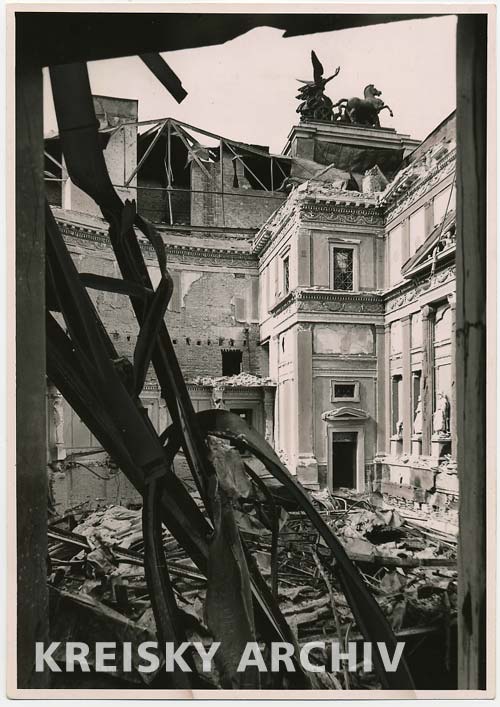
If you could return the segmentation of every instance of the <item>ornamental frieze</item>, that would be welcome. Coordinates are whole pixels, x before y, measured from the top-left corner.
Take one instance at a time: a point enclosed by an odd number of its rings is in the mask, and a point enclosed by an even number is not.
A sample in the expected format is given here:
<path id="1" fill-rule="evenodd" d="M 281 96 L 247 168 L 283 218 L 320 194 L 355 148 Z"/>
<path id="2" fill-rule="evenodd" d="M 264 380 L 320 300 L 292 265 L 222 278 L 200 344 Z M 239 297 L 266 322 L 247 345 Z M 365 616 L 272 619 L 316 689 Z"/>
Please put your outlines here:
<path id="1" fill-rule="evenodd" d="M 450 281 L 455 278 L 455 268 L 453 267 L 438 272 L 420 283 L 403 292 L 399 293 L 386 301 L 386 309 L 388 312 L 393 311 L 406 305 L 417 299 L 420 295 L 433 288 Z"/>
<path id="2" fill-rule="evenodd" d="M 311 221 L 340 224 L 378 226 L 382 227 L 384 224 L 384 216 L 379 212 L 371 209 L 363 208 L 354 208 L 338 207 L 331 205 L 316 205 L 313 204 L 301 206 L 300 215 L 305 221 Z"/>
<path id="3" fill-rule="evenodd" d="M 165 248 L 168 260 L 172 263 L 189 265 L 201 261 L 205 265 L 232 267 L 258 268 L 258 261 L 256 256 L 249 252 L 238 252 L 189 246 L 171 245 L 166 244 Z M 108 235 L 105 231 L 100 231 L 82 228 L 66 223 L 58 223 L 63 236 L 90 243 L 94 247 L 111 249 L 111 244 Z M 140 247 L 146 257 L 156 259 L 156 255 L 152 246 L 148 243 L 141 241 Z"/>
<path id="4" fill-rule="evenodd" d="M 341 312 L 360 314 L 366 313 L 373 314 L 384 314 L 384 306 L 383 301 L 344 300 L 311 300 L 298 301 L 298 312 L 332 312 L 343 313 Z"/>
<path id="5" fill-rule="evenodd" d="M 454 154 L 449 159 L 444 167 L 442 167 L 428 178 L 420 182 L 418 186 L 408 191 L 404 198 L 400 202 L 399 200 L 393 205 L 387 205 L 387 221 L 392 220 L 408 208 L 417 201 L 437 184 L 443 180 L 455 170 L 455 158 Z"/>
<path id="6" fill-rule="evenodd" d="M 358 293 L 342 293 L 296 290 L 291 293 L 270 310 L 272 314 L 276 316 L 295 304 L 297 312 L 342 312 L 360 314 L 384 314 L 384 302 L 381 296 L 375 295 L 365 295 Z"/>

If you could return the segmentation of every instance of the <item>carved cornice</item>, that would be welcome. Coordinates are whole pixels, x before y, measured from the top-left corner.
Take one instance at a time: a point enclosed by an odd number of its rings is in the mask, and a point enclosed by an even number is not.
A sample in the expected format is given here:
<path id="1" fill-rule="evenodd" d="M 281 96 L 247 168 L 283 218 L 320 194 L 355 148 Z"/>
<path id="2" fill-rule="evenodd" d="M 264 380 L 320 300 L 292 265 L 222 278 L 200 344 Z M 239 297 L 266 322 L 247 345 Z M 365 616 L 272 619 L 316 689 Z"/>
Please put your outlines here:
<path id="1" fill-rule="evenodd" d="M 336 203 L 320 203 L 308 202 L 300 205 L 300 216 L 305 221 L 311 221 L 327 223 L 333 223 L 349 225 L 365 225 L 379 227 L 384 227 L 384 216 L 382 212 L 376 208 L 359 205 L 360 206 L 351 206 L 339 205 Z"/>
<path id="2" fill-rule="evenodd" d="M 384 302 L 382 296 L 377 294 L 351 293 L 341 293 L 328 290 L 318 290 L 296 289 L 291 292 L 270 309 L 271 313 L 276 316 L 295 304 L 298 312 L 338 312 L 384 314 Z"/>
<path id="3" fill-rule="evenodd" d="M 253 252 L 261 256 L 271 242 L 286 226 L 291 219 L 297 216 L 307 222 L 318 222 L 377 227 L 383 227 L 385 222 L 383 211 L 377 207 L 377 197 L 335 189 L 328 190 L 323 186 L 312 186 L 307 182 L 295 189 L 277 211 L 269 218 L 256 235 L 253 242 Z"/>
<path id="4" fill-rule="evenodd" d="M 432 276 L 416 281 L 414 280 L 410 283 L 406 283 L 396 290 L 385 296 L 386 302 L 386 310 L 390 312 L 402 307 L 416 300 L 423 293 L 441 284 L 451 281 L 455 278 L 455 267 L 451 267 L 435 272 Z"/>
<path id="5" fill-rule="evenodd" d="M 254 239 L 253 244 L 253 253 L 259 256 L 261 256 L 271 241 L 286 225 L 292 218 L 296 212 L 297 198 L 297 190 L 294 190 L 286 200 L 267 220 L 259 230 Z"/>
<path id="6" fill-rule="evenodd" d="M 390 185 L 384 196 L 383 194 L 379 203 L 386 208 L 386 221 L 392 220 L 408 208 L 426 193 L 431 190 L 433 186 L 443 180 L 455 170 L 456 152 L 457 151 L 453 150 L 422 178 L 417 178 L 412 186 L 407 187 L 407 180 L 411 175 L 405 178 L 400 179 L 400 183 L 392 187 Z"/>
<path id="7" fill-rule="evenodd" d="M 168 259 L 181 263 L 190 263 L 201 259 L 205 265 L 221 265 L 239 267 L 258 268 L 258 259 L 253 253 L 219 248 L 206 248 L 190 245 L 173 245 L 166 243 L 165 246 Z M 110 239 L 106 231 L 88 228 L 66 222 L 59 222 L 59 226 L 63 236 L 70 237 L 100 245 L 111 249 Z M 140 246 L 144 255 L 156 260 L 156 255 L 152 246 L 147 242 L 140 240 Z"/>

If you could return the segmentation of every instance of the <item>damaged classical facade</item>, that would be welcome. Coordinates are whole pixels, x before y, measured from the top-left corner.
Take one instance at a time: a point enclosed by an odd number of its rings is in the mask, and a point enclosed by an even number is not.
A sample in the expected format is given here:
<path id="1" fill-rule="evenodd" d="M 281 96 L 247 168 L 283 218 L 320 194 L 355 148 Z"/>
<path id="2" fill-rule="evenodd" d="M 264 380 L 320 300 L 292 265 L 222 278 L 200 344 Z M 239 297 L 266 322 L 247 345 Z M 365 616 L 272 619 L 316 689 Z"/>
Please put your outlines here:
<path id="1" fill-rule="evenodd" d="M 458 492 L 454 462 L 456 446 L 454 372 L 454 115 L 445 120 L 422 144 L 389 128 L 308 119 L 293 127 L 282 155 L 271 155 L 266 148 L 238 143 L 171 119 L 138 126 L 136 102 L 95 96 L 106 162 L 113 182 L 122 198 L 136 199 L 139 213 L 155 224 L 166 245 L 168 267 L 175 286 L 168 313 L 169 331 L 196 410 L 223 407 L 237 412 L 263 434 L 302 483 L 311 488 L 373 489 L 432 505 L 450 504 Z M 54 213 L 79 271 L 117 277 L 117 267 L 107 238 L 107 225 L 93 202 L 68 180 L 57 137 L 46 140 L 46 179 Z M 49 390 L 49 458 L 54 461 L 100 447 L 84 425 L 51 386 Z M 118 294 L 88 290 L 119 354 L 130 358 L 138 335 L 128 300 Z M 170 420 L 153 375 L 141 397 L 157 430 L 163 430 Z M 160 277 L 152 247 L 145 240 L 142 246 L 154 286 Z M 85 484 L 67 500 L 79 503 L 92 495 Z M 80 468 L 67 471 L 75 490 Z"/>
<path id="2" fill-rule="evenodd" d="M 287 201 L 260 230 L 253 243 L 259 258 L 261 343 L 269 352 L 270 374 L 277 383 L 276 445 L 303 483 L 315 487 L 370 489 L 432 505 L 453 505 L 457 495 L 454 372 L 454 213 L 455 123 L 452 114 L 420 145 L 393 130 L 337 123 L 305 122 L 292 129 L 284 154 L 292 155 L 292 191 Z"/>

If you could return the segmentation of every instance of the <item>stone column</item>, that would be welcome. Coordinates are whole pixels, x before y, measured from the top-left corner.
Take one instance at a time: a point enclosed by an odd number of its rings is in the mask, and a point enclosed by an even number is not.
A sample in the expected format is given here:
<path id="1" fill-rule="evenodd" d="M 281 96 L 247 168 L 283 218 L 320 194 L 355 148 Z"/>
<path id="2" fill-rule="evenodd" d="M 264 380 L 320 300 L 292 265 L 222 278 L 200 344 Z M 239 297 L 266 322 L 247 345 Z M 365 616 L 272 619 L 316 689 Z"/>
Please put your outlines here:
<path id="1" fill-rule="evenodd" d="M 411 378 L 411 416 L 412 456 L 421 456 L 422 444 L 421 433 L 414 431 L 415 427 L 415 423 L 417 416 L 418 404 L 418 398 L 421 393 L 421 380 L 422 376 L 421 371 L 417 372 L 413 370 Z M 417 380 L 418 382 L 418 394 L 417 391 Z M 421 408 L 421 402 L 420 404 L 420 410 Z"/>
<path id="2" fill-rule="evenodd" d="M 298 480 L 306 486 L 316 488 L 318 487 L 318 472 L 317 461 L 314 454 L 313 425 L 313 386 L 312 363 L 312 326 L 307 324 L 298 326 L 295 332 L 295 349 L 294 353 L 295 381 L 295 403 L 297 412 L 295 421 L 290 420 L 290 424 L 296 423 L 296 441 L 297 463 L 296 471 Z"/>
<path id="3" fill-rule="evenodd" d="M 430 455 L 431 451 L 432 428 L 432 418 L 434 410 L 434 330 L 435 309 L 427 305 L 422 308 L 422 365 L 421 388 L 422 416 L 423 420 L 422 433 L 422 455 Z"/>
<path id="4" fill-rule="evenodd" d="M 412 381 L 411 378 L 411 318 L 408 316 L 401 319 L 402 335 L 402 365 L 403 369 L 402 390 L 402 400 L 399 407 L 402 409 L 403 433 L 403 454 L 411 454 L 412 421 L 411 388 Z"/>
<path id="5" fill-rule="evenodd" d="M 409 217 L 402 222 L 402 228 L 401 251 L 401 262 L 405 263 L 411 255 L 410 250 L 410 222 Z"/>
<path id="6" fill-rule="evenodd" d="M 388 374 L 386 356 L 386 341 L 385 328 L 382 326 L 376 326 L 376 342 L 377 364 L 377 373 L 376 386 L 377 396 L 376 401 L 377 439 L 377 456 L 388 451 L 386 444 L 386 407 L 388 398 L 386 396 L 386 379 Z"/>
<path id="7" fill-rule="evenodd" d="M 279 452 L 281 436 L 280 430 L 279 399 L 280 392 L 279 367 L 279 357 L 278 336 L 276 335 L 271 335 L 269 342 L 269 376 L 276 384 L 274 399 L 274 441 Z"/>
<path id="8" fill-rule="evenodd" d="M 385 372 L 386 372 L 384 389 L 385 391 L 385 449 L 386 453 L 390 453 L 391 445 L 392 426 L 391 411 L 392 390 L 391 381 L 390 361 L 391 343 L 391 329 L 390 325 L 385 325 Z"/>
<path id="9" fill-rule="evenodd" d="M 433 229 L 434 221 L 434 216 L 433 199 L 426 202 L 425 205 L 424 220 L 425 218 L 425 239 L 429 235 Z"/>
<path id="10" fill-rule="evenodd" d="M 451 316 L 451 382 L 450 417 L 451 453 L 452 459 L 456 460 L 457 450 L 457 415 L 456 374 L 456 293 L 448 294 L 448 301 L 450 306 Z"/>
<path id="11" fill-rule="evenodd" d="M 263 388 L 264 404 L 264 418 L 265 440 L 274 448 L 274 409 L 275 389 L 270 387 L 266 388 Z"/>
<path id="12" fill-rule="evenodd" d="M 297 286 L 302 287 L 307 287 L 312 284 L 311 279 L 311 233 L 309 229 L 304 228 L 300 228 L 297 235 L 296 258 L 297 258 L 296 269 L 297 274 L 296 279 Z"/>

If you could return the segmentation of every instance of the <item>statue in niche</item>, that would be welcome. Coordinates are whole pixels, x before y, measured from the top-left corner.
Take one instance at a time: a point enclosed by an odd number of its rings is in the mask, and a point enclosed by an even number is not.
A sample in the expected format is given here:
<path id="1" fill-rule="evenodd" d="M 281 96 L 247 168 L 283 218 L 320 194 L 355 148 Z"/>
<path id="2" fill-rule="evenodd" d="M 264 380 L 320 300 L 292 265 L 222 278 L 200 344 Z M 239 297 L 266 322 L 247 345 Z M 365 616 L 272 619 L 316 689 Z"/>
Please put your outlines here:
<path id="1" fill-rule="evenodd" d="M 440 436 L 449 436 L 450 430 L 450 406 L 448 398 L 443 392 L 439 391 L 437 394 L 437 398 L 436 409 L 433 415 L 433 434 Z"/>
<path id="2" fill-rule="evenodd" d="M 304 85 L 300 87 L 296 98 L 301 101 L 295 112 L 300 114 L 302 120 L 315 120 L 332 121 L 333 117 L 333 104 L 330 98 L 324 94 L 324 90 L 327 83 L 338 75 L 340 68 L 339 66 L 335 71 L 328 79 L 323 77 L 324 70 L 322 65 L 314 51 L 311 51 L 311 57 L 313 68 L 313 80 L 298 80 Z"/>
<path id="3" fill-rule="evenodd" d="M 381 91 L 376 88 L 373 84 L 368 84 L 364 90 L 364 98 L 354 97 L 348 99 L 342 98 L 331 107 L 338 110 L 334 113 L 333 119 L 338 122 L 349 123 L 373 127 L 380 127 L 379 113 L 386 108 L 392 118 L 393 113 L 390 107 L 384 103 L 383 99 L 379 98 Z"/>
<path id="4" fill-rule="evenodd" d="M 423 424 L 422 411 L 422 402 L 421 397 L 419 395 L 413 424 L 413 433 L 416 437 L 422 435 Z"/>
<path id="5" fill-rule="evenodd" d="M 227 410 L 223 399 L 224 387 L 220 385 L 215 385 L 213 389 L 212 396 L 212 404 L 214 409 Z"/>
<path id="6" fill-rule="evenodd" d="M 404 437 L 403 436 L 403 422 L 402 420 L 398 420 L 396 424 L 396 435 L 400 438 Z"/>
<path id="7" fill-rule="evenodd" d="M 56 392 L 53 396 L 53 413 L 54 435 L 54 440 L 56 445 L 64 446 L 64 416 L 62 395 Z"/>

